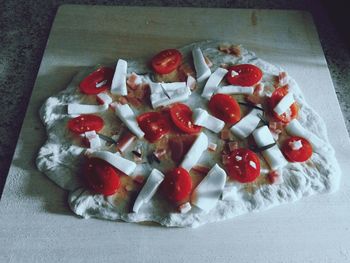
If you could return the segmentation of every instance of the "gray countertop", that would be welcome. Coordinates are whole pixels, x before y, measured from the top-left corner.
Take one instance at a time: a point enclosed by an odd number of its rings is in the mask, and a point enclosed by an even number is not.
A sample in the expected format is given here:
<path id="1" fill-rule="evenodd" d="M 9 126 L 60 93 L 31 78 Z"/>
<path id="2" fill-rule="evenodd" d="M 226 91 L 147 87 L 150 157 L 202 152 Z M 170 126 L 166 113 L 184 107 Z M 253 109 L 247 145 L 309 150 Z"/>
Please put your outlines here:
<path id="1" fill-rule="evenodd" d="M 235 1 L 221 0 L 202 1 L 198 0 L 153 0 L 143 1 L 139 0 L 125 1 L 100 1 L 78 0 L 72 1 L 56 0 L 39 1 L 31 0 L 24 1 L 18 0 L 11 0 L 1 4 L 0 15 L 0 106 L 0 115 L 2 119 L 0 123 L 0 195 L 1 195 L 25 113 L 31 94 L 53 20 L 58 6 L 62 4 L 86 4 L 156 6 L 174 6 L 224 8 L 292 9 L 311 11 L 318 30 L 321 42 L 329 67 L 348 131 L 350 131 L 350 53 L 341 35 L 330 19 L 326 10 L 318 1 L 287 1 L 257 0 L 249 1 L 239 0 Z"/>

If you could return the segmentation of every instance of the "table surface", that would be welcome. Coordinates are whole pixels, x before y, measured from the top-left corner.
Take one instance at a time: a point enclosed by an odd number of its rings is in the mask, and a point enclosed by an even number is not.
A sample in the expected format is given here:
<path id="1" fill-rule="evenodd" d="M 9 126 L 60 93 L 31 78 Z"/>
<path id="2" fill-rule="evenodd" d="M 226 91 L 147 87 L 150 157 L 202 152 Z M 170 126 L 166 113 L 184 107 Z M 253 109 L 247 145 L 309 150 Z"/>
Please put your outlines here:
<path id="1" fill-rule="evenodd" d="M 281 65 L 300 83 L 307 100 L 325 120 L 331 134 L 330 139 L 337 152 L 337 157 L 344 174 L 350 169 L 350 165 L 346 159 L 350 152 L 349 139 L 327 66 L 311 16 L 307 12 L 274 10 L 247 10 L 174 8 L 170 9 L 150 8 L 63 6 L 59 10 L 54 22 L 18 142 L 0 205 L 0 262 L 86 261 L 165 262 L 253 262 L 350 262 L 350 220 L 350 182 L 344 175 L 340 190 L 335 194 L 310 197 L 291 205 L 285 205 L 265 212 L 250 214 L 219 223 L 206 225 L 198 229 L 167 229 L 162 227 L 110 222 L 101 220 L 81 220 L 73 216 L 67 205 L 67 194 L 35 169 L 34 162 L 37 151 L 45 139 L 45 132 L 38 117 L 38 109 L 45 99 L 66 86 L 79 68 L 103 62 L 114 62 L 117 56 L 149 59 L 152 54 L 164 48 L 177 47 L 195 41 L 207 39 L 225 39 L 240 43 L 253 50 L 262 58 L 272 63 Z"/>

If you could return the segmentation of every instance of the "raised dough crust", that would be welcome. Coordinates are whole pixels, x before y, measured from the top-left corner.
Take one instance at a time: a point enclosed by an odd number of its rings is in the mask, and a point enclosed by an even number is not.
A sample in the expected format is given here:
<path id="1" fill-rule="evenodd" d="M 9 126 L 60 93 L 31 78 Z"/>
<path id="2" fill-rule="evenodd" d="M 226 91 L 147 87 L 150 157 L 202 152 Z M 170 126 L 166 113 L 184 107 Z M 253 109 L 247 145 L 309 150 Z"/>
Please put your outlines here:
<path id="1" fill-rule="evenodd" d="M 282 204 L 296 201 L 304 197 L 319 193 L 331 192 L 338 189 L 340 177 L 340 170 L 332 147 L 328 141 L 326 128 L 322 119 L 306 102 L 299 87 L 293 79 L 289 77 L 289 85 L 297 102 L 300 106 L 299 121 L 303 126 L 326 142 L 326 147 L 313 154 L 310 162 L 304 163 L 289 163 L 283 171 L 283 183 L 270 185 L 266 184 L 260 186 L 253 191 L 246 191 L 243 184 L 235 184 L 237 192 L 231 199 L 219 200 L 216 207 L 208 213 L 202 212 L 198 209 L 194 208 L 186 214 L 182 214 L 169 207 L 166 201 L 157 194 L 136 213 L 132 213 L 130 207 L 124 205 L 114 206 L 110 199 L 101 195 L 94 195 L 81 187 L 82 184 L 79 179 L 79 170 L 84 149 L 71 143 L 76 139 L 66 128 L 66 124 L 69 118 L 66 111 L 66 104 L 71 103 L 94 103 L 94 101 L 83 101 L 76 88 L 81 80 L 86 76 L 88 71 L 84 71 L 77 74 L 67 88 L 55 96 L 49 97 L 40 110 L 40 116 L 47 129 L 48 138 L 44 146 L 40 149 L 37 159 L 37 167 L 62 188 L 70 191 L 69 202 L 70 207 L 76 214 L 86 218 L 91 217 L 132 222 L 153 221 L 165 226 L 186 227 L 197 227 L 206 223 L 218 221 L 234 217 L 249 212 L 263 210 Z M 264 79 L 279 73 L 281 69 L 257 58 L 255 54 L 242 48 L 242 57 L 236 57 L 219 52 L 216 47 L 222 42 L 212 41 L 191 44 L 180 50 L 188 60 L 193 46 L 199 46 L 205 55 L 210 57 L 214 65 L 211 69 L 212 73 L 221 63 L 250 63 L 258 66 L 264 72 Z M 144 61 L 128 61 L 128 74 L 134 71 L 138 73 L 148 72 Z M 201 87 L 195 91 L 187 103 L 194 108 L 202 106 Z M 113 123 L 113 129 L 120 129 L 121 124 L 116 118 L 113 112 L 107 111 L 101 114 L 107 123 Z M 218 160 L 213 160 L 204 154 L 200 161 L 212 165 Z M 205 131 L 211 142 L 215 142 L 216 138 L 211 132 Z"/>

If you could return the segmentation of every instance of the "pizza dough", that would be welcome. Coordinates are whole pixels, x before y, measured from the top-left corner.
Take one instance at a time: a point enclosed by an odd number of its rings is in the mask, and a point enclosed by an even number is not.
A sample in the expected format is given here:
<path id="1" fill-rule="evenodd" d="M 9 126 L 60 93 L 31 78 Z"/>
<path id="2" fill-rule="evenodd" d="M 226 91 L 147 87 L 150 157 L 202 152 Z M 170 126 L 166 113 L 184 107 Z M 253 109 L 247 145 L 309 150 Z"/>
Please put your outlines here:
<path id="1" fill-rule="evenodd" d="M 71 103 L 88 104 L 97 104 L 93 96 L 85 96 L 80 93 L 78 88 L 79 84 L 92 70 L 86 69 L 76 75 L 67 88 L 58 94 L 47 99 L 40 111 L 41 118 L 46 127 L 48 139 L 39 152 L 37 159 L 37 167 L 59 186 L 70 192 L 68 202 L 73 212 L 85 218 L 90 217 L 131 222 L 153 221 L 168 227 L 197 227 L 204 224 L 228 219 L 246 213 L 264 210 L 281 204 L 294 202 L 304 197 L 316 194 L 336 191 L 339 185 L 340 171 L 333 148 L 328 141 L 326 128 L 322 119 L 306 102 L 298 85 L 292 78 L 288 76 L 289 90 L 293 92 L 295 101 L 300 105 L 298 121 L 310 136 L 314 136 L 321 142 L 309 161 L 302 163 L 288 163 L 281 172 L 281 182 L 272 184 L 267 183 L 262 179 L 252 183 L 244 184 L 238 182 L 227 180 L 222 191 L 222 196 L 213 208 L 208 211 L 201 210 L 194 205 L 184 204 L 184 209 L 186 213 L 182 213 L 158 192 L 135 213 L 132 209 L 138 193 L 143 185 L 137 183 L 136 177 L 147 179 L 153 168 L 165 171 L 171 167 L 171 162 L 163 161 L 159 164 L 155 162 L 151 165 L 147 163 L 138 163 L 134 172 L 129 176 L 124 176 L 121 180 L 123 187 L 114 195 L 106 197 L 102 195 L 92 193 L 84 187 L 80 173 L 86 150 L 81 144 L 81 139 L 67 130 L 67 123 L 72 117 L 67 114 L 67 105 Z M 192 51 L 199 47 L 205 56 L 210 59 L 213 64 L 210 69 L 213 74 L 222 64 L 242 64 L 247 63 L 255 65 L 263 71 L 262 83 L 266 86 L 273 86 L 273 81 L 283 70 L 259 58 L 253 53 L 241 47 L 241 56 L 235 56 L 219 51 L 218 47 L 222 42 L 206 41 L 189 45 L 179 49 L 183 55 L 184 62 L 192 63 Z M 105 126 L 101 133 L 110 136 L 116 136 L 126 129 L 113 110 L 107 110 L 97 114 L 105 120 Z M 205 85 L 205 81 L 198 84 L 185 103 L 193 109 L 200 107 L 206 110 L 207 101 L 201 94 Z M 147 66 L 147 61 L 135 61 L 127 60 L 127 76 L 134 72 L 141 74 L 144 81 L 151 81 L 151 71 Z M 223 168 L 219 154 L 214 155 L 206 150 L 197 162 L 210 168 L 217 164 Z M 123 155 L 126 159 L 132 160 L 133 156 L 131 152 L 137 144 L 145 151 L 152 150 L 152 145 L 139 138 L 127 149 Z M 222 148 L 222 141 L 216 133 L 203 129 L 210 142 Z M 114 146 L 103 141 L 102 150 L 115 152 Z M 205 176 L 191 172 L 198 182 Z M 262 169 L 259 177 L 264 178 L 266 169 Z M 136 115 L 140 113 L 137 108 L 133 108 Z"/>

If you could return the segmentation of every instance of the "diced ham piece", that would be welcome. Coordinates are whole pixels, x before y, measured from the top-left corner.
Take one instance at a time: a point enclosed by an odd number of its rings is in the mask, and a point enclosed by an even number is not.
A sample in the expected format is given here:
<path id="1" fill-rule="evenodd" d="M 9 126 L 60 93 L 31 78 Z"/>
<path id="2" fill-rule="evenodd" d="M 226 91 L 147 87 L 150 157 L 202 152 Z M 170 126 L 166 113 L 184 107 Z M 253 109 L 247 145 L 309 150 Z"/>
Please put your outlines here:
<path id="1" fill-rule="evenodd" d="M 278 171 L 276 170 L 274 170 L 270 172 L 267 176 L 269 183 L 272 184 L 276 183 L 279 179 L 280 175 Z"/>
<path id="2" fill-rule="evenodd" d="M 192 171 L 194 171 L 201 174 L 207 174 L 210 170 L 210 168 L 209 167 L 198 164 L 196 165 L 192 168 Z"/>
<path id="3" fill-rule="evenodd" d="M 219 48 L 219 50 L 225 53 L 230 54 L 236 56 L 241 56 L 241 47 L 238 45 L 229 45 L 231 46 L 225 45 L 220 45 Z"/>
<path id="4" fill-rule="evenodd" d="M 128 131 L 124 131 L 121 135 L 118 141 L 116 146 L 117 150 L 121 153 L 125 152 L 125 151 L 131 144 L 135 139 L 137 137 L 134 134 Z"/>
<path id="5" fill-rule="evenodd" d="M 134 90 L 138 88 L 139 88 L 142 83 L 142 81 L 141 77 L 137 75 L 137 74 L 133 72 L 128 78 L 127 80 L 127 84 L 130 88 Z"/>
<path id="6" fill-rule="evenodd" d="M 230 131 L 227 129 L 223 129 L 220 133 L 220 137 L 222 140 L 226 140 L 230 139 Z"/>
<path id="7" fill-rule="evenodd" d="M 126 97 L 120 97 L 116 100 L 121 104 L 124 105 L 128 103 L 128 101 Z"/>
<path id="8" fill-rule="evenodd" d="M 190 203 L 189 202 L 185 202 L 187 203 L 181 204 L 178 208 L 179 212 L 182 214 L 188 213 L 191 209 L 192 208 Z"/>
<path id="9" fill-rule="evenodd" d="M 227 69 L 231 66 L 230 65 L 226 63 L 222 63 L 221 65 L 220 63 L 220 67 L 226 69 Z"/>
<path id="10" fill-rule="evenodd" d="M 259 84 L 255 85 L 253 95 L 260 96 L 262 96 L 264 89 L 264 84 L 262 83 L 257 83 Z"/>
<path id="11" fill-rule="evenodd" d="M 216 151 L 217 147 L 217 144 L 216 144 L 212 142 L 210 142 L 208 148 L 208 150 L 213 152 Z"/>
<path id="12" fill-rule="evenodd" d="M 262 98 L 258 95 L 252 94 L 253 95 L 248 95 L 245 99 L 249 102 L 255 105 L 260 104 L 262 104 L 263 100 L 262 102 Z"/>
<path id="13" fill-rule="evenodd" d="M 136 183 L 141 184 L 143 184 L 145 179 L 145 177 L 141 175 L 136 175 L 138 176 L 134 176 L 133 179 Z"/>
<path id="14" fill-rule="evenodd" d="M 178 76 L 180 81 L 186 81 L 188 76 L 190 76 L 195 77 L 195 73 L 194 71 L 189 64 L 183 64 L 178 67 Z"/>

